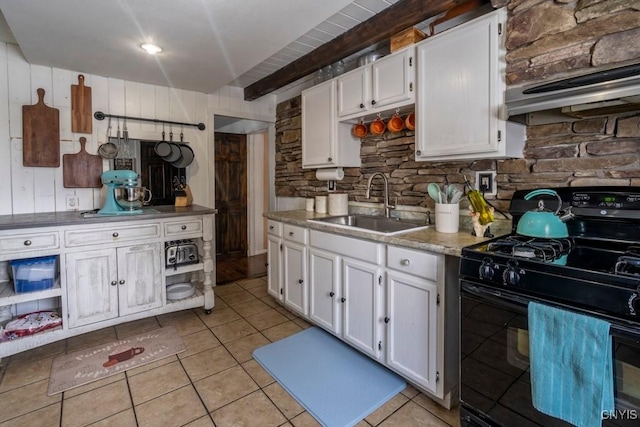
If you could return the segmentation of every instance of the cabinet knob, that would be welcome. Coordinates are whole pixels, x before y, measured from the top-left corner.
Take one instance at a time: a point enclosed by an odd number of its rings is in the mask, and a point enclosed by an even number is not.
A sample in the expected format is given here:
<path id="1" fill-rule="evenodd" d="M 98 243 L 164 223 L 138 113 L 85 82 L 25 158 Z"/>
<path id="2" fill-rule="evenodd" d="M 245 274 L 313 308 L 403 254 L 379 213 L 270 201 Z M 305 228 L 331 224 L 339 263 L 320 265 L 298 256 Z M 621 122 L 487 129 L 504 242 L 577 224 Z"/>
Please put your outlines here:
<path id="1" fill-rule="evenodd" d="M 115 232 L 111 235 L 115 238 L 117 238 L 119 235 L 119 233 L 117 232 Z"/>
<path id="2" fill-rule="evenodd" d="M 25 246 L 29 246 L 33 243 L 29 240 L 25 240 L 24 243 Z"/>
<path id="3" fill-rule="evenodd" d="M 402 259 L 400 262 L 401 265 L 405 266 L 409 266 L 410 264 L 410 260 L 408 259 Z"/>
<path id="4" fill-rule="evenodd" d="M 385 317 L 384 320 L 385 323 L 388 324 L 390 320 L 390 319 L 389 317 Z"/>
<path id="5" fill-rule="evenodd" d="M 417 150 L 416 153 L 419 157 L 421 154 L 421 150 Z"/>
<path id="6" fill-rule="evenodd" d="M 120 280 L 118 283 L 121 285 L 123 285 L 125 282 L 125 280 Z"/>
<path id="7" fill-rule="evenodd" d="M 344 303 L 346 300 L 343 296 L 340 300 L 341 303 Z"/>
<path id="8" fill-rule="evenodd" d="M 376 101 L 374 100 L 372 100 L 371 103 L 372 105 L 376 105 Z"/>
<path id="9" fill-rule="evenodd" d="M 268 262 L 263 264 L 265 265 L 263 266 L 268 267 L 269 263 Z"/>
<path id="10" fill-rule="evenodd" d="M 182 225 L 181 228 L 182 230 L 186 230 L 187 228 L 187 226 L 186 225 Z"/>
<path id="11" fill-rule="evenodd" d="M 335 294 L 332 290 L 329 294 L 330 297 L 334 297 L 335 295 Z"/>
<path id="12" fill-rule="evenodd" d="M 269 229 L 272 230 L 274 229 L 274 226 L 269 226 Z"/>
<path id="13" fill-rule="evenodd" d="M 328 157 L 328 159 L 326 159 L 330 162 L 333 161 L 332 157 Z"/>
<path id="14" fill-rule="evenodd" d="M 360 105 L 361 110 L 362 109 L 366 106 L 362 103 Z"/>
<path id="15" fill-rule="evenodd" d="M 117 280 L 116 282 L 115 280 L 111 282 L 112 287 L 113 286 L 116 286 L 117 284 Z"/>
<path id="16" fill-rule="evenodd" d="M 301 284 L 303 284 L 303 279 L 299 279 L 298 283 Z"/>
<path id="17" fill-rule="evenodd" d="M 294 234 L 294 232 L 290 231 L 289 234 L 289 236 L 293 236 Z"/>

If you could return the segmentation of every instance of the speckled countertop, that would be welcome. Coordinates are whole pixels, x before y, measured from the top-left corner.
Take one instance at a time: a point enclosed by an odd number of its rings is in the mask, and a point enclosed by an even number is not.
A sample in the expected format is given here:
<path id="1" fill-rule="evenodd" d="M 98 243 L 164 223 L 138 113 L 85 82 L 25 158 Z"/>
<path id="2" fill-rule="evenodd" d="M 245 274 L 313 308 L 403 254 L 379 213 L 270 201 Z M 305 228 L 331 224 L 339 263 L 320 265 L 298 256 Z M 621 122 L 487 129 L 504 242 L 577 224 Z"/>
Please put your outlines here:
<path id="1" fill-rule="evenodd" d="M 479 238 L 472 235 L 470 223 L 466 225 L 466 221 L 461 220 L 460 233 L 443 233 L 435 231 L 435 226 L 423 229 L 392 235 L 383 235 L 361 229 L 338 227 L 332 225 L 308 221 L 314 219 L 326 217 L 330 215 L 301 210 L 264 213 L 264 216 L 273 220 L 331 233 L 360 238 L 411 248 L 430 251 L 447 255 L 460 256 L 462 248 L 487 240 L 486 238 Z M 492 226 L 491 231 L 496 236 L 510 233 L 511 221 L 496 221 Z"/>
<path id="2" fill-rule="evenodd" d="M 82 211 L 50 212 L 30 214 L 0 215 L 0 230 L 41 227 L 76 225 L 111 222 L 118 222 L 136 220 L 163 219 L 173 217 L 208 214 L 216 214 L 217 210 L 197 205 L 193 205 L 188 207 L 176 207 L 172 205 L 167 205 L 163 206 L 153 206 L 148 208 L 144 208 L 144 213 L 137 215 L 103 216 L 82 217 Z"/>

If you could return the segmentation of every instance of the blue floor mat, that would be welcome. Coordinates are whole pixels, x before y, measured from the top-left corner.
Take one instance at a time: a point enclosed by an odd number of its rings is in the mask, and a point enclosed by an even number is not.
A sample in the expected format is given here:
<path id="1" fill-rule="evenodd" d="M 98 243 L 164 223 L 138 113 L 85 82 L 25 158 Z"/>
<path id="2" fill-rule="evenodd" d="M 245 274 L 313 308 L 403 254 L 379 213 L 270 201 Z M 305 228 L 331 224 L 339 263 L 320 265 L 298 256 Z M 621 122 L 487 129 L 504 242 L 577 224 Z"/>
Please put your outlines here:
<path id="1" fill-rule="evenodd" d="M 404 380 L 386 368 L 324 331 L 315 326 L 276 342 L 256 349 L 253 353 L 254 359 L 317 420 L 324 426 L 331 427 L 353 426 L 406 387 Z"/>

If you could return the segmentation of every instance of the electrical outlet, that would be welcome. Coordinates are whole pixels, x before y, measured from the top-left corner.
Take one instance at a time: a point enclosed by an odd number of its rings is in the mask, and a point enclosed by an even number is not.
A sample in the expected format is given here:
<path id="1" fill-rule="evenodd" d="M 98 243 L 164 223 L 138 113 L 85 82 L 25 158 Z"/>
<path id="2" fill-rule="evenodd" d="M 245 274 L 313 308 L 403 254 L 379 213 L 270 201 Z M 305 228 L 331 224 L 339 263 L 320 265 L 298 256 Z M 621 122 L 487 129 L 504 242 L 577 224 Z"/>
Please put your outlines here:
<path id="1" fill-rule="evenodd" d="M 66 209 L 69 210 L 79 210 L 79 196 L 75 195 L 67 195 L 66 198 Z"/>
<path id="2" fill-rule="evenodd" d="M 477 171 L 476 174 L 476 188 L 482 193 L 486 196 L 490 195 L 494 196 L 497 194 L 496 171 Z"/>
<path id="3" fill-rule="evenodd" d="M 334 180 L 331 180 L 327 181 L 327 191 L 330 192 L 335 192 L 336 190 L 336 181 Z"/>

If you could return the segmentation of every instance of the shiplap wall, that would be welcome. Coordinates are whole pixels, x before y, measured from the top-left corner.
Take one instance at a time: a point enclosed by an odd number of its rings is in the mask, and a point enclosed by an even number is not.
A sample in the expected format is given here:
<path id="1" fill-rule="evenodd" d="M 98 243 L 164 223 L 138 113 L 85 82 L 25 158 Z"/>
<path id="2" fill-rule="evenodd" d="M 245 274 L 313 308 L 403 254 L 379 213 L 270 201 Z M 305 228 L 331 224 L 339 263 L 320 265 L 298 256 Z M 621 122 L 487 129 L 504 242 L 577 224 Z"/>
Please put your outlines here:
<path id="1" fill-rule="evenodd" d="M 78 74 L 85 75 L 85 85 L 92 88 L 92 110 L 112 114 L 191 123 L 204 123 L 207 130 L 201 131 L 194 127 L 183 127 L 184 138 L 195 152 L 195 160 L 188 169 L 189 182 L 196 204 L 214 207 L 213 180 L 214 175 L 213 142 L 214 114 L 275 122 L 275 95 L 269 95 L 252 102 L 243 101 L 243 88 L 225 87 L 212 94 L 207 94 L 127 81 L 75 71 L 66 70 L 29 64 L 16 45 L 0 43 L 0 215 L 60 211 L 66 211 L 66 195 L 79 196 L 80 210 L 88 210 L 102 207 L 104 189 L 71 189 L 63 187 L 62 158 L 60 168 L 22 167 L 22 106 L 37 104 L 37 88 L 45 89 L 44 104 L 60 110 L 60 123 L 61 155 L 77 153 L 80 149 L 79 137 L 87 138 L 86 150 L 96 155 L 98 146 L 106 140 L 107 120 L 93 120 L 93 131 L 92 135 L 71 133 L 71 84 L 78 84 Z M 128 120 L 127 126 L 131 139 L 160 140 L 162 136 L 162 124 Z M 180 133 L 179 127 L 173 126 L 175 141 Z M 117 123 L 112 120 L 112 136 L 116 134 Z M 109 164 L 105 159 L 103 169 L 108 170 Z M 164 126 L 168 138 L 169 126 Z"/>

